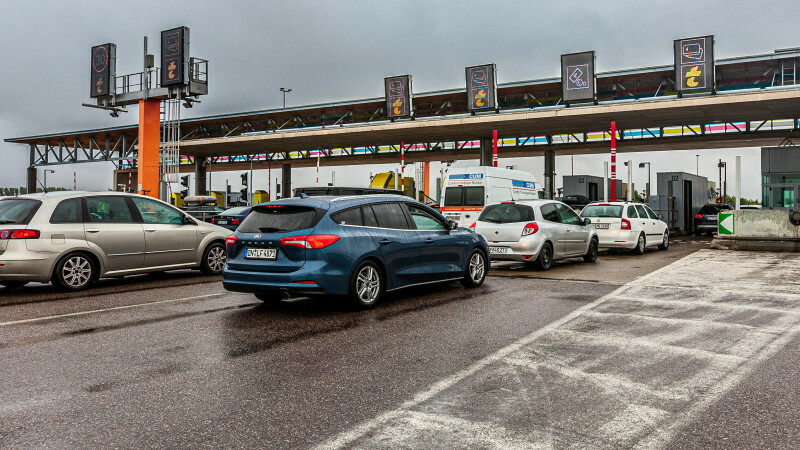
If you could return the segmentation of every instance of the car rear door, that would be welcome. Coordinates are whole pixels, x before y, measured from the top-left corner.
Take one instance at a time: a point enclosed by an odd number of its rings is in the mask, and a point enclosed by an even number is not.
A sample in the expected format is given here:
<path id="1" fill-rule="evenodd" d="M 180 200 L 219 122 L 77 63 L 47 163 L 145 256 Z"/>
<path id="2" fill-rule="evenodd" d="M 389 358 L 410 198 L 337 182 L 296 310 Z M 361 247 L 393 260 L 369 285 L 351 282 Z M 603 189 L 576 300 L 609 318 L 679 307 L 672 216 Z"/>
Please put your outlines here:
<path id="1" fill-rule="evenodd" d="M 157 267 L 184 264 L 190 264 L 196 262 L 197 256 L 198 233 L 196 224 L 183 221 L 183 215 L 177 210 L 156 201 L 139 197 L 132 197 L 131 201 L 141 221 L 144 230 L 145 242 L 145 256 L 144 263 L 146 267 Z"/>
<path id="2" fill-rule="evenodd" d="M 136 221 L 125 196 L 116 195 L 114 196 L 92 196 L 84 198 L 84 231 L 87 242 L 102 255 L 106 272 L 139 269 L 144 266 L 145 250 L 145 244 L 144 231 L 142 225 Z"/>
<path id="3" fill-rule="evenodd" d="M 422 253 L 423 244 L 416 230 L 412 227 L 400 202 L 389 202 L 387 203 L 374 203 L 363 207 L 365 225 L 369 225 L 368 232 L 378 245 L 385 264 L 388 275 L 393 282 L 394 288 L 417 283 L 424 277 L 425 263 Z M 369 226 L 374 221 L 378 227 Z"/>

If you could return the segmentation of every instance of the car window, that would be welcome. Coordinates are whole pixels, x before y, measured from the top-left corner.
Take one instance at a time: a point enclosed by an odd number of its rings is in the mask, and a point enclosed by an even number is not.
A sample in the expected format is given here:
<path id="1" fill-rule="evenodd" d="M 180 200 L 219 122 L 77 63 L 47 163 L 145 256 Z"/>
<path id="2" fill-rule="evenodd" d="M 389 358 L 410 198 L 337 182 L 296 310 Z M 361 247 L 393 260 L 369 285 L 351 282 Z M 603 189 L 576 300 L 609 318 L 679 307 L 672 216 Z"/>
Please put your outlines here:
<path id="1" fill-rule="evenodd" d="M 132 200 L 140 214 L 144 223 L 173 224 L 180 224 L 183 222 L 181 213 L 168 206 L 152 200 L 137 197 L 133 197 Z"/>
<path id="2" fill-rule="evenodd" d="M 522 204 L 516 204 L 506 203 L 486 206 L 477 220 L 496 223 L 504 223 L 527 222 L 535 221 L 535 215 L 533 210 L 530 206 Z"/>
<path id="3" fill-rule="evenodd" d="M 381 204 L 375 204 L 371 205 L 377 219 L 378 224 L 380 228 L 401 229 L 410 229 L 409 225 L 402 207 L 399 203 L 383 203 Z"/>
<path id="4" fill-rule="evenodd" d="M 560 216 L 553 203 L 548 203 L 541 206 L 540 210 L 542 214 L 542 218 L 547 221 L 554 222 L 560 222 L 561 220 Z"/>
<path id="5" fill-rule="evenodd" d="M 42 203 L 38 200 L 24 199 L 18 199 L 8 199 L 0 200 L 0 224 L 28 224 Z"/>
<path id="6" fill-rule="evenodd" d="M 275 233 L 297 231 L 314 227 L 324 215 L 324 211 L 311 207 L 292 205 L 264 205 L 254 207 L 242 222 L 236 231 L 246 233 Z"/>
<path id="7" fill-rule="evenodd" d="M 647 213 L 650 218 L 656 220 L 660 220 L 656 214 L 648 207 L 645 207 L 645 209 Z"/>
<path id="8" fill-rule="evenodd" d="M 341 211 L 331 215 L 331 217 L 338 225 L 363 226 L 362 213 L 361 208 L 357 207 Z"/>
<path id="9" fill-rule="evenodd" d="M 622 207 L 618 205 L 588 205 L 582 210 L 580 215 L 583 217 L 596 217 L 617 218 L 621 217 L 622 213 Z"/>
<path id="10" fill-rule="evenodd" d="M 132 215 L 124 196 L 101 196 L 99 197 L 88 197 L 85 199 L 88 213 L 87 221 L 93 223 L 133 223 Z"/>
<path id="11" fill-rule="evenodd" d="M 562 222 L 568 224 L 578 225 L 581 221 L 579 216 L 568 206 L 560 203 L 555 203 L 555 206 L 557 209 Z"/>
<path id="12" fill-rule="evenodd" d="M 648 218 L 647 213 L 645 209 L 644 205 L 636 205 L 636 207 L 638 214 L 640 218 Z"/>
<path id="13" fill-rule="evenodd" d="M 82 214 L 81 198 L 74 198 L 61 201 L 56 207 L 50 219 L 50 223 L 56 224 L 59 223 L 63 224 L 66 223 L 82 223 Z"/>
<path id="14" fill-rule="evenodd" d="M 441 221 L 427 211 L 412 205 L 407 205 L 413 221 L 418 230 L 445 230 L 447 229 Z"/>
<path id="15" fill-rule="evenodd" d="M 627 217 L 630 218 L 638 218 L 638 213 L 637 215 L 636 208 L 632 205 L 627 207 Z"/>
<path id="16" fill-rule="evenodd" d="M 366 205 L 361 208 L 363 217 L 364 225 L 370 227 L 378 227 L 378 222 L 374 212 L 370 205 Z"/>
<path id="17" fill-rule="evenodd" d="M 700 214 L 709 215 L 713 215 L 718 214 L 720 210 L 733 209 L 731 206 L 722 204 L 710 204 L 708 205 L 704 205 L 699 212 Z"/>

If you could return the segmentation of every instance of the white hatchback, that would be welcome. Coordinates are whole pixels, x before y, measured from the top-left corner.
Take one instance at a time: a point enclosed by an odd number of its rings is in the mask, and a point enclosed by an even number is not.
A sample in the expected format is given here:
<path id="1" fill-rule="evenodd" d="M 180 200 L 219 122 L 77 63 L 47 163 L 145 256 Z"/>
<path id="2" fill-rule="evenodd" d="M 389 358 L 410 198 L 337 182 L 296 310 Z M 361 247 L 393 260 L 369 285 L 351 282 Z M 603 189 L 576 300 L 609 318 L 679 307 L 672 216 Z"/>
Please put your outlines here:
<path id="1" fill-rule="evenodd" d="M 630 249 L 639 254 L 643 254 L 648 247 L 657 247 L 662 250 L 666 250 L 669 246 L 669 235 L 667 224 L 663 221 L 647 206 L 641 203 L 623 202 L 605 202 L 603 203 L 592 203 L 586 206 L 581 212 L 581 217 L 589 220 L 598 233 L 600 248 L 615 248 Z"/>

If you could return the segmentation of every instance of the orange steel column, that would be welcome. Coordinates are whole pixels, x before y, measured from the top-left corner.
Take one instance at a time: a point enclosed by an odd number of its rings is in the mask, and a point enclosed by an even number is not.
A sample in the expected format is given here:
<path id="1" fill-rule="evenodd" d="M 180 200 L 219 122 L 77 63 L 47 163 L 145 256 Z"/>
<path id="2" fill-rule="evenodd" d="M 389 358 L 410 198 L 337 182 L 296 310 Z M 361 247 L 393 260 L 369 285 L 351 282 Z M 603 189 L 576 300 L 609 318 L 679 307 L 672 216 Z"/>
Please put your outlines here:
<path id="1" fill-rule="evenodd" d="M 430 196 L 429 189 L 429 180 L 430 176 L 429 171 L 429 162 L 422 162 L 421 164 L 422 184 L 422 188 L 423 192 L 426 196 Z"/>
<path id="2" fill-rule="evenodd" d="M 159 198 L 159 184 L 160 180 L 159 165 L 160 121 L 160 100 L 139 100 L 138 161 L 138 181 L 141 187 L 139 192 L 155 198 Z"/>

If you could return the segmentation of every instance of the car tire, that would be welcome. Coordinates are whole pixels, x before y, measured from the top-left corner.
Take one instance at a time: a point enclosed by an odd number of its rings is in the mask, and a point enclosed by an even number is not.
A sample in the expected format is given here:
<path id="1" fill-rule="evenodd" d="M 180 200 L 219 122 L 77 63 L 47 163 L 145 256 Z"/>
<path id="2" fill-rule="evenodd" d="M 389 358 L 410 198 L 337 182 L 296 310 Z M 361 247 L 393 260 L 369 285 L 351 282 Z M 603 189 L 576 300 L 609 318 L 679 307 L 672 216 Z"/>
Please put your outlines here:
<path id="1" fill-rule="evenodd" d="M 669 235 L 667 230 L 666 232 L 665 230 L 663 239 L 661 244 L 658 246 L 659 250 L 667 250 L 669 247 Z"/>
<path id="2" fill-rule="evenodd" d="M 373 307 L 382 297 L 386 288 L 384 275 L 376 263 L 372 261 L 364 261 L 355 269 L 351 277 L 349 288 L 349 297 L 353 306 L 364 309 Z"/>
<path id="3" fill-rule="evenodd" d="M 473 249 L 469 256 L 465 270 L 464 278 L 461 281 L 462 285 L 468 288 L 474 288 L 482 285 L 485 280 L 487 273 L 487 261 L 486 256 L 480 249 Z"/>
<path id="4" fill-rule="evenodd" d="M 599 244 L 597 239 L 592 238 L 588 248 L 587 253 L 583 256 L 583 260 L 588 263 L 592 263 L 596 262 L 598 255 L 599 248 Z"/>
<path id="5" fill-rule="evenodd" d="M 57 262 L 51 281 L 56 289 L 64 291 L 79 291 L 88 288 L 93 281 L 96 275 L 96 266 L 92 258 L 84 253 L 72 253 L 64 256 Z"/>
<path id="6" fill-rule="evenodd" d="M 646 245 L 646 239 L 644 234 L 640 232 L 639 238 L 638 238 L 636 247 L 634 247 L 633 252 L 638 255 L 641 255 L 645 253 Z"/>
<path id="7" fill-rule="evenodd" d="M 6 281 L 0 281 L 0 285 L 3 286 L 8 289 L 15 289 L 20 288 L 28 284 L 28 282 L 26 281 L 8 280 L 4 280 Z"/>
<path id="8" fill-rule="evenodd" d="M 226 248 L 221 242 L 214 242 L 208 245 L 203 254 L 200 268 L 201 272 L 207 275 L 219 275 L 222 273 L 225 262 L 227 258 Z"/>
<path id="9" fill-rule="evenodd" d="M 272 292 L 268 293 L 259 293 L 253 294 L 257 299 L 265 303 L 275 304 L 280 302 L 286 298 L 286 295 L 282 292 Z"/>
<path id="10" fill-rule="evenodd" d="M 551 244 L 546 242 L 541 248 L 536 260 L 533 262 L 533 266 L 538 270 L 543 271 L 547 271 L 551 267 L 553 259 L 553 248 Z"/>

